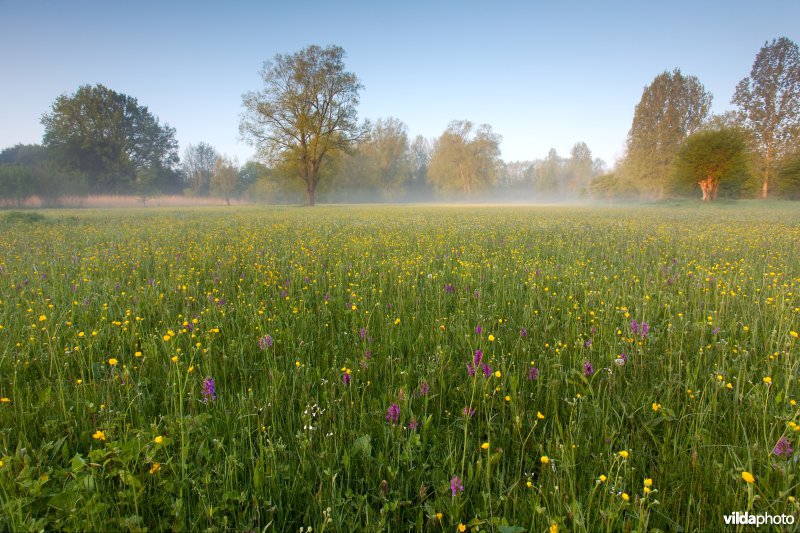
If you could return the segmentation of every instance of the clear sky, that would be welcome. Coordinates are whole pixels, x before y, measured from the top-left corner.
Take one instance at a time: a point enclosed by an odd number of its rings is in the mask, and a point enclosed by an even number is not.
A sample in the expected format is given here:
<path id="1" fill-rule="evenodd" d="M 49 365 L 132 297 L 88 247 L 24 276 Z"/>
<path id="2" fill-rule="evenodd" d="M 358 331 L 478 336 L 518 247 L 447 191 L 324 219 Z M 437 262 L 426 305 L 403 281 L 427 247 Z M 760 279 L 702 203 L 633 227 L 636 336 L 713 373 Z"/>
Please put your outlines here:
<path id="1" fill-rule="evenodd" d="M 261 89 L 259 72 L 264 61 L 280 53 L 293 53 L 310 44 L 342 46 L 347 51 L 346 66 L 364 83 L 359 113 L 362 118 L 396 117 L 406 123 L 410 136 L 439 137 L 451 120 L 464 119 L 489 124 L 504 138 L 500 148 L 505 161 L 544 158 L 551 147 L 565 157 L 574 143 L 581 140 L 610 165 L 621 156 L 634 111 L 644 89 L 658 73 L 675 68 L 697 77 L 714 96 L 714 113 L 731 109 L 730 100 L 738 80 L 748 76 L 756 54 L 765 41 L 785 36 L 800 44 L 800 0 L 641 0 L 626 2 L 573 1 L 463 1 L 337 2 L 330 0 L 227 2 L 186 1 L 0 0 L 0 48 L 3 52 L 0 83 L 0 149 L 19 143 L 41 143 L 41 117 L 60 94 L 75 92 L 81 84 L 101 84 L 134 97 L 162 121 L 176 128 L 181 148 L 203 141 L 244 163 L 255 150 L 239 140 L 238 127 L 243 92 Z"/>

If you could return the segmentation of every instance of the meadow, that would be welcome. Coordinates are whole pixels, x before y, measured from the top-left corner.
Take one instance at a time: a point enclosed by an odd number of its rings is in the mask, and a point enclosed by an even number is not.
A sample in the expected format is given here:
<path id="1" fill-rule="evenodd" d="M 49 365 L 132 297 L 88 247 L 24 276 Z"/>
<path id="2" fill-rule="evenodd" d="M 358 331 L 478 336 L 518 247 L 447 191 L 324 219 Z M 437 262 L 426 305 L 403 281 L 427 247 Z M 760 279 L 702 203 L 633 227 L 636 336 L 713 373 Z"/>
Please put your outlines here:
<path id="1" fill-rule="evenodd" d="M 259 207 L 46 211 L 0 216 L 0 530 L 407 531 L 704 531 L 725 529 L 723 516 L 736 511 L 798 517 L 798 490 L 800 305 L 800 208 L 793 204 L 739 203 L 716 206 L 682 205 L 610 207 Z"/>

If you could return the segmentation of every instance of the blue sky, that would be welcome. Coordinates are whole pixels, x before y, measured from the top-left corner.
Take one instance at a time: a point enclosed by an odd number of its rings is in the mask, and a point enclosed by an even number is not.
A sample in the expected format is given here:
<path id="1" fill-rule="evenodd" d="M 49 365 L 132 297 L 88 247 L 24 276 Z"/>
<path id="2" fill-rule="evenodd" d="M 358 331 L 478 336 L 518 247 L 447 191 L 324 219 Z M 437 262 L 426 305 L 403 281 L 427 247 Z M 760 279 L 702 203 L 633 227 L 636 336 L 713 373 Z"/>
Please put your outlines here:
<path id="1" fill-rule="evenodd" d="M 42 141 L 40 119 L 58 95 L 73 93 L 80 85 L 98 83 L 135 97 L 163 122 L 175 127 L 181 147 L 203 141 L 244 163 L 255 150 L 237 139 L 242 92 L 260 89 L 259 69 L 277 53 L 292 53 L 310 44 L 338 44 L 347 51 L 346 67 L 357 74 L 364 85 L 359 113 L 362 118 L 397 117 L 407 125 L 410 136 L 439 137 L 451 120 L 463 119 L 490 124 L 503 138 L 501 152 L 506 161 L 544 158 L 551 147 L 565 157 L 576 141 L 586 142 L 594 155 L 612 165 L 623 153 L 626 136 L 643 89 L 661 72 L 675 68 L 697 77 L 714 95 L 713 111 L 726 111 L 737 82 L 748 75 L 756 54 L 765 41 L 785 36 L 800 44 L 800 0 L 774 0 L 587 2 L 580 1 L 464 2 L 343 2 L 308 0 L 301 2 L 152 2 L 0 0 L 0 50 L 4 50 L 0 88 L 0 147 Z"/>

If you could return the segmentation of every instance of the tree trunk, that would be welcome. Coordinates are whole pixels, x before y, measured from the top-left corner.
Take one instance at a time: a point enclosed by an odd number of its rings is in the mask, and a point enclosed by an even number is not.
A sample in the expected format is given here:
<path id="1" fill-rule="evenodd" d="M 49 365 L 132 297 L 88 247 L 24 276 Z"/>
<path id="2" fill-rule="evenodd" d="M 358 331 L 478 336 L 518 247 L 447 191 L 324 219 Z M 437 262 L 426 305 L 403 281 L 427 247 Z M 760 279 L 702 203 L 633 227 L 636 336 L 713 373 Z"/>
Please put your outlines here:
<path id="1" fill-rule="evenodd" d="M 706 178 L 698 182 L 702 192 L 702 201 L 706 202 L 711 200 L 711 187 L 710 178 Z"/>
<path id="2" fill-rule="evenodd" d="M 765 175 L 762 185 L 761 194 L 761 198 L 765 200 L 768 196 L 769 183 L 769 179 L 768 175 Z"/>
<path id="3" fill-rule="evenodd" d="M 309 184 L 306 188 L 306 206 L 311 207 L 315 205 L 315 201 L 314 199 L 315 193 L 314 186 Z"/>

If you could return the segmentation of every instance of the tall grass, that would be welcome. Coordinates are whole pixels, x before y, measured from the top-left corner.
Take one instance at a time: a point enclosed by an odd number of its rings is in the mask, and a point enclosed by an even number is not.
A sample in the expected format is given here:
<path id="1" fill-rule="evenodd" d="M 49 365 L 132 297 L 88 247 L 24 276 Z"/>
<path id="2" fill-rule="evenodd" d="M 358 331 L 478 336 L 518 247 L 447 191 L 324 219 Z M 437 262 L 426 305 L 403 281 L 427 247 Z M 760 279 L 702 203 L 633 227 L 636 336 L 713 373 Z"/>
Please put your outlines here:
<path id="1" fill-rule="evenodd" d="M 797 515 L 797 454 L 774 450 L 782 436 L 795 448 L 800 434 L 797 403 L 800 259 L 800 219 L 794 206 L 757 207 L 702 209 L 691 206 L 614 208 L 314 208 L 47 212 L 45 221 L 8 222 L 0 240 L 0 529 L 313 530 L 530 530 L 719 530 L 731 511 Z"/>

